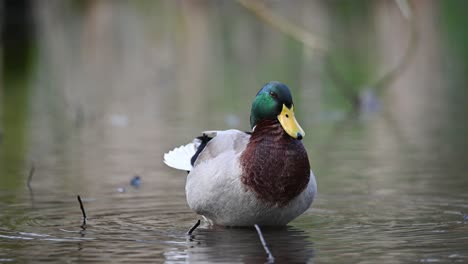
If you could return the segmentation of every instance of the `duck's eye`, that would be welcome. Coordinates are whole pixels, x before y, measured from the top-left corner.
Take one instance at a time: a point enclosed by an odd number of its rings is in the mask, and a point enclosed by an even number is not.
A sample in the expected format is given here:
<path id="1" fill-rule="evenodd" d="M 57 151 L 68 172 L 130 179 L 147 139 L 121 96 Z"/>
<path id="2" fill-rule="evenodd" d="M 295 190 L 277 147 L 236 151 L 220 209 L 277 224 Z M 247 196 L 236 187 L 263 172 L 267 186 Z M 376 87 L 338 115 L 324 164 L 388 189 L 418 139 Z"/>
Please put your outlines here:
<path id="1" fill-rule="evenodd" d="M 289 116 L 290 115 L 286 114 L 286 118 L 289 118 Z"/>
<path id="2" fill-rule="evenodd" d="M 270 93 L 269 93 L 271 97 L 276 98 L 278 97 L 277 93 L 271 91 Z"/>

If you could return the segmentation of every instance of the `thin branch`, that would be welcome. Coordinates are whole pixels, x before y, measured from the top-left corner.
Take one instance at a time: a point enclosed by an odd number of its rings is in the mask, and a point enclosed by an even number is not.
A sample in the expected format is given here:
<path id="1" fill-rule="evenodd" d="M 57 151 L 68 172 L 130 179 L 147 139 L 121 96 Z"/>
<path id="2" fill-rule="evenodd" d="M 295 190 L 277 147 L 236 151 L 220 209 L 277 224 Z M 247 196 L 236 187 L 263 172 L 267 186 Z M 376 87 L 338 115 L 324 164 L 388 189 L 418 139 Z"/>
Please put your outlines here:
<path id="1" fill-rule="evenodd" d="M 264 238 L 262 232 L 260 228 L 256 223 L 254 226 L 257 232 L 263 247 L 268 256 L 267 259 L 267 263 L 274 263 L 274 258 L 271 252 L 268 247 Z"/>
<path id="2" fill-rule="evenodd" d="M 190 229 L 187 233 L 187 235 L 190 235 L 188 236 L 192 235 L 193 231 L 200 225 L 201 221 L 199 220 L 197 220 L 197 221 Z"/>
<path id="3" fill-rule="evenodd" d="M 254 0 L 238 0 L 239 4 L 256 15 L 260 19 L 274 28 L 287 35 L 308 47 L 314 50 L 318 50 L 324 53 L 327 49 L 325 43 L 317 37 L 302 28 L 297 26 L 280 16 L 281 15 L 276 14 L 263 5 Z"/>
<path id="4" fill-rule="evenodd" d="M 409 38 L 408 45 L 400 61 L 391 69 L 378 78 L 373 82 L 370 83 L 369 87 L 374 87 L 378 93 L 382 93 L 383 89 L 389 86 L 392 82 L 396 80 L 399 75 L 405 70 L 413 56 L 417 47 L 419 37 L 418 30 L 413 14 L 413 10 L 412 5 L 410 1 L 401 1 L 395 0 L 398 7 L 402 13 L 402 16 L 408 19 L 410 27 L 410 34 Z"/>
<path id="5" fill-rule="evenodd" d="M 28 177 L 27 181 L 27 185 L 29 192 L 31 200 L 32 205 L 34 208 L 34 195 L 31 183 L 32 181 L 32 177 L 34 176 L 35 170 L 35 166 L 33 162 L 31 165 L 31 166 Z"/>
<path id="6" fill-rule="evenodd" d="M 411 19 L 412 17 L 412 10 L 411 8 L 408 0 L 395 0 L 395 1 L 403 16 L 407 19 Z"/>
<path id="7" fill-rule="evenodd" d="M 27 181 L 27 185 L 28 189 L 32 192 L 31 182 L 35 172 L 35 166 L 33 162 L 31 165 L 31 167 L 29 173 L 28 179 Z"/>
<path id="8" fill-rule="evenodd" d="M 82 225 L 80 226 L 82 229 L 86 229 L 87 219 L 86 213 L 81 199 L 80 195 L 77 195 L 77 198 L 80 206 L 81 212 L 82 210 L 83 220 Z"/>
<path id="9" fill-rule="evenodd" d="M 410 1 L 400 0 L 394 0 L 403 16 L 403 17 L 408 20 L 410 26 L 410 30 L 408 44 L 403 54 L 402 58 L 398 61 L 396 65 L 391 68 L 373 81 L 369 81 L 365 86 L 375 90 L 377 94 L 382 94 L 383 90 L 396 80 L 399 75 L 406 69 L 415 52 L 418 41 L 418 33 L 415 19 L 414 18 Z M 332 63 L 330 56 L 327 56 L 325 62 L 326 69 L 332 79 L 336 84 L 344 98 L 346 98 L 353 106 L 353 112 L 357 111 L 360 104 L 359 93 L 352 90 L 353 85 L 342 77 Z"/>
<path id="10" fill-rule="evenodd" d="M 306 30 L 290 22 L 281 16 L 273 12 L 263 4 L 258 1 L 252 0 L 238 0 L 238 3 L 251 12 L 263 21 L 279 31 L 291 37 L 309 48 L 319 50 L 325 53 L 328 49 L 324 41 L 315 36 Z M 411 31 L 407 47 L 401 60 L 392 68 L 374 80 L 369 82 L 367 86 L 375 89 L 377 93 L 381 93 L 387 87 L 405 70 L 417 46 L 418 34 L 411 4 L 409 0 L 394 0 L 403 16 L 409 21 Z M 342 95 L 349 100 L 355 107 L 359 104 L 357 95 L 352 92 L 345 91 L 347 86 L 351 86 L 342 78 L 338 77 L 333 66 L 327 61 L 327 69 L 334 74 L 333 78 L 339 83 L 344 86 L 341 90 Z"/>

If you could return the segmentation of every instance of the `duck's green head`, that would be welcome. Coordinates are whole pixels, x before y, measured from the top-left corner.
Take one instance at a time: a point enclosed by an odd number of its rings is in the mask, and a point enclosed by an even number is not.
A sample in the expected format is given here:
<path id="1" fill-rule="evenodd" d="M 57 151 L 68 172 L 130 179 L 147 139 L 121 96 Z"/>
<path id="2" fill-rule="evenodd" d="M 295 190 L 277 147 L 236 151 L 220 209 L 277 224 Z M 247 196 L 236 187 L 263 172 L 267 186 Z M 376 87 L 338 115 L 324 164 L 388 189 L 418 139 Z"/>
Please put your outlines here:
<path id="1" fill-rule="evenodd" d="M 294 106 L 291 93 L 289 89 L 284 83 L 273 81 L 264 85 L 261 90 L 257 94 L 252 106 L 250 119 L 251 127 L 254 128 L 260 121 L 267 120 L 278 120 L 285 132 L 293 138 L 301 140 L 304 137 L 305 133 L 296 120 L 294 113 Z"/>

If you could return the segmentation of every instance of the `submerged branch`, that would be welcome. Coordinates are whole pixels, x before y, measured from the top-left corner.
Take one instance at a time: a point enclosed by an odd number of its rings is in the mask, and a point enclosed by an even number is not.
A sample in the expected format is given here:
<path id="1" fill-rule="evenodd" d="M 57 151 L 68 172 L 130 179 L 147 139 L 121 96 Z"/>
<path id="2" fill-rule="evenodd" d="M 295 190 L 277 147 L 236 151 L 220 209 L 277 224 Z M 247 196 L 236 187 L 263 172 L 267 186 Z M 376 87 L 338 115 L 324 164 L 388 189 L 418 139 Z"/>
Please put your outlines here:
<path id="1" fill-rule="evenodd" d="M 82 210 L 83 220 L 82 225 L 80 226 L 82 229 L 86 229 L 87 219 L 86 213 L 81 199 L 80 195 L 77 195 L 77 198 L 80 206 L 81 212 Z"/>
<path id="2" fill-rule="evenodd" d="M 35 167 L 34 163 L 32 163 L 30 168 L 28 177 L 27 182 L 27 187 L 29 191 L 30 196 L 32 205 L 34 208 L 34 195 L 31 183 L 32 182 L 32 178 L 34 175 L 35 171 Z"/>
<path id="3" fill-rule="evenodd" d="M 31 167 L 29 173 L 29 174 L 27 182 L 27 186 L 30 191 L 31 193 L 32 191 L 32 187 L 31 185 L 33 175 L 34 177 L 35 170 L 35 166 L 33 162 L 31 165 Z"/>

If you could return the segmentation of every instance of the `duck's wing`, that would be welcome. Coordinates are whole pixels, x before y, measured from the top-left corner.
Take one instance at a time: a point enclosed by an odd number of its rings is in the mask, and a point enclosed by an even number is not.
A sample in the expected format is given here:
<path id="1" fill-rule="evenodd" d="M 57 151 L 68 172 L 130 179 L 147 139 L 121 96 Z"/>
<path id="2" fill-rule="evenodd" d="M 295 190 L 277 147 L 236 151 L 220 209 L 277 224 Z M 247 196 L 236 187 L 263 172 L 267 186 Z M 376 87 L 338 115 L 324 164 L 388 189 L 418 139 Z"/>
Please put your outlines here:
<path id="1" fill-rule="evenodd" d="M 241 131 L 232 129 L 233 130 L 217 131 L 215 135 L 211 134 L 212 138 L 203 147 L 201 150 L 202 145 L 200 145 L 200 152 L 192 164 L 196 166 L 201 163 L 212 160 L 221 154 L 230 154 L 233 158 L 238 157 L 240 153 L 244 151 L 248 143 L 250 138 L 250 133 Z"/>
<path id="2" fill-rule="evenodd" d="M 191 171 L 194 165 L 201 160 L 206 160 L 214 157 L 225 151 L 233 151 L 238 152 L 244 150 L 250 136 L 248 133 L 237 130 L 231 130 L 221 131 L 213 130 L 203 132 L 201 136 L 194 139 L 193 142 L 176 148 L 164 154 L 164 163 L 173 168 L 186 171 Z M 209 144 L 214 137 L 216 139 L 214 144 Z M 203 155 L 199 154 L 203 153 Z"/>

